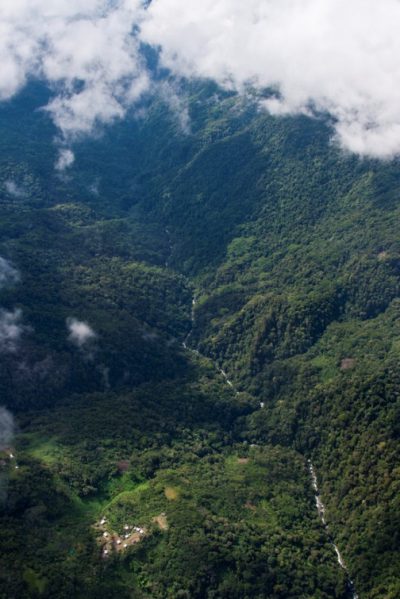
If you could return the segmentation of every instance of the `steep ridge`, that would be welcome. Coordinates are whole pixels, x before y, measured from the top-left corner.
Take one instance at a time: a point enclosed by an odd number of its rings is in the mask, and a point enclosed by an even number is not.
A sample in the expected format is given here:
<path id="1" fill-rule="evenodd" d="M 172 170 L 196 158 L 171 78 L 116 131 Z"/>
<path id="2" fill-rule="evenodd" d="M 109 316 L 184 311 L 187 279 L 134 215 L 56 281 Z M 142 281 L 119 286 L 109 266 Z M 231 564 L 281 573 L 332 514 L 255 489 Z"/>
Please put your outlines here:
<path id="1" fill-rule="evenodd" d="M 338 565 L 346 572 L 348 587 L 353 599 L 359 599 L 359 597 L 355 590 L 353 582 L 348 571 L 347 566 L 339 549 L 331 535 L 325 517 L 326 508 L 321 498 L 319 489 L 317 476 L 311 460 L 307 460 L 313 488 L 315 492 L 315 500 L 317 511 L 327 535 L 336 553 Z M 191 326 L 189 331 L 182 344 L 184 349 L 192 352 L 196 355 L 201 355 L 199 351 L 195 348 L 191 348 L 189 344 L 192 336 L 195 325 L 196 305 L 196 298 L 192 297 Z M 239 394 L 235 387 L 228 377 L 227 373 L 215 364 L 214 363 L 215 368 L 223 377 L 229 387 L 237 394 Z M 262 402 L 260 404 L 260 408 L 263 409 L 266 403 Z"/>
<path id="2" fill-rule="evenodd" d="M 355 591 L 353 580 L 351 578 L 346 564 L 341 553 L 330 532 L 325 517 L 326 508 L 321 498 L 318 483 L 317 475 L 314 466 L 309 458 L 307 461 L 311 478 L 312 486 L 315 492 L 315 502 L 318 515 L 329 539 L 336 553 L 338 565 L 346 573 L 348 588 L 353 599 L 359 599 L 359 595 Z M 197 302 L 195 296 L 192 297 L 191 324 L 189 331 L 182 343 L 184 349 L 194 353 L 195 355 L 200 356 L 201 354 L 198 349 L 190 347 L 190 342 L 196 323 L 196 306 Z M 214 364 L 215 368 L 223 377 L 229 387 L 237 394 L 239 393 L 225 371 Z M 260 401 L 260 408 L 264 410 L 265 403 Z M 170 255 L 173 251 L 172 246 L 170 246 Z"/>
<path id="3" fill-rule="evenodd" d="M 261 117 L 248 124 L 242 136 L 227 134 L 197 154 L 164 191 L 169 228 L 175 242 L 171 263 L 178 271 L 190 274 L 196 290 L 196 323 L 190 338 L 192 345 L 219 365 L 235 386 L 251 394 L 268 408 L 248 417 L 248 442 L 276 443 L 294 447 L 317 463 L 330 516 L 330 527 L 339 541 L 361 597 L 395 597 L 399 590 L 398 570 L 399 540 L 391 534 L 391 522 L 398 521 L 396 456 L 398 452 L 396 420 L 398 411 L 397 380 L 393 380 L 392 365 L 397 355 L 397 299 L 400 295 L 399 246 L 397 241 L 399 164 L 362 161 L 344 155 L 327 143 L 326 125 L 302 119 L 272 119 Z M 361 437 L 364 454 L 355 450 L 355 440 Z M 388 482 L 382 502 L 383 472 Z M 225 165 L 225 176 L 219 177 L 221 163 Z M 372 519 L 378 536 L 373 542 Z M 369 462 L 372 474 L 364 481 Z"/>

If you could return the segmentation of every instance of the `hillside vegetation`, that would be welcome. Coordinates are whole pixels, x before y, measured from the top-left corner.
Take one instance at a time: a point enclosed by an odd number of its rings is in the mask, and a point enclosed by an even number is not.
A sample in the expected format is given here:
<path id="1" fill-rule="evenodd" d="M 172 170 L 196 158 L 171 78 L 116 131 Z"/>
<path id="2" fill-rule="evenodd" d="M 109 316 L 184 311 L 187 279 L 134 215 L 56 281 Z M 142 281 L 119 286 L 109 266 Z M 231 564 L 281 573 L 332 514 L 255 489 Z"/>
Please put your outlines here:
<path id="1" fill-rule="evenodd" d="M 0 557 L 0 594 L 1 598 L 72 597 L 251 599 L 347 599 L 353 595 L 349 575 L 360 599 L 395 599 L 400 595 L 399 406 L 400 309 L 399 162 L 381 163 L 345 155 L 330 142 L 330 122 L 302 117 L 276 119 L 260 112 L 255 105 L 204 83 L 185 87 L 191 118 L 191 132 L 182 132 L 177 118 L 157 99 L 144 105 L 141 118 L 133 117 L 76 146 L 76 161 L 66 175 L 54 173 L 54 132 L 45 113 L 31 110 L 41 104 L 48 91 L 34 85 L 0 110 L 0 254 L 20 272 L 20 279 L 0 290 L 2 312 L 21 311 L 19 343 L 0 353 L 0 387 L 2 402 L 14 413 L 18 428 L 13 447 L 18 467 L 3 451 L 1 523 L 4 551 Z M 88 324 L 95 334 L 87 343 L 73 343 L 68 328 L 71 317 Z M 123 535 L 125 524 L 145 532 L 122 551 L 102 535 Z M 309 458 L 316 468 L 328 529 L 323 526 L 317 512 L 308 463 Z M 349 572 L 339 566 L 332 541 L 340 548 Z"/>

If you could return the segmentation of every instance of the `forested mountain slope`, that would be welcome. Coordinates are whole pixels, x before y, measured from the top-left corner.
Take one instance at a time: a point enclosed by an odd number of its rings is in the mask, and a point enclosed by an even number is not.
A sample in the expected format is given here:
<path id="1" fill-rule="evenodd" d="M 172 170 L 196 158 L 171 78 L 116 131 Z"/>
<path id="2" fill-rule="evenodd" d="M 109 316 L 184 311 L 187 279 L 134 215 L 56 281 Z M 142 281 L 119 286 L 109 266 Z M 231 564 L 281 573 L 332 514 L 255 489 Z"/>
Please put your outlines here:
<path id="1" fill-rule="evenodd" d="M 326 517 L 343 545 L 361 595 L 395 597 L 397 592 L 399 508 L 398 499 L 398 449 L 399 392 L 396 371 L 399 355 L 398 341 L 399 251 L 398 233 L 399 211 L 399 166 L 396 161 L 385 164 L 358 160 L 345 155 L 327 142 L 328 130 L 324 124 L 303 119 L 281 119 L 257 117 L 239 133 L 230 134 L 202 149 L 169 185 L 167 213 L 169 231 L 177 238 L 173 260 L 195 277 L 197 302 L 192 343 L 218 363 L 239 388 L 250 392 L 265 403 L 266 408 L 249 418 L 247 439 L 293 446 L 314 460 L 321 475 L 323 496 L 331 498 Z"/>
<path id="2" fill-rule="evenodd" d="M 338 565 L 332 541 L 340 548 L 360 599 L 396 598 L 399 594 L 399 384 L 397 369 L 400 349 L 399 307 L 400 245 L 398 232 L 400 168 L 396 161 L 381 163 L 348 156 L 331 143 L 328 119 L 274 118 L 260 112 L 255 102 L 221 92 L 213 83 L 186 86 L 191 130 L 182 130 L 177 117 L 159 100 L 145 101 L 141 114 L 75 146 L 76 162 L 63 176 L 54 172 L 53 130 L 45 113 L 30 109 L 41 104 L 48 91 L 33 85 L 0 110 L 0 253 L 20 274 L 0 290 L 1 315 L 14 314 L 19 333 L 14 346 L 3 347 L 0 360 L 2 402 L 16 415 L 17 433 L 13 447 L 19 467 L 4 453 L 2 526 L 7 552 L 1 555 L 0 597 L 78 597 L 315 598 L 352 597 L 348 573 Z M 144 535 L 121 552 L 103 534 L 122 536 L 125 525 L 141 527 Z M 317 513 L 307 459 L 314 463 L 326 509 L 327 531 Z M 84 340 L 73 336 L 72 319 L 90 326 L 93 335 Z M 221 368 L 235 387 L 226 384 Z"/>

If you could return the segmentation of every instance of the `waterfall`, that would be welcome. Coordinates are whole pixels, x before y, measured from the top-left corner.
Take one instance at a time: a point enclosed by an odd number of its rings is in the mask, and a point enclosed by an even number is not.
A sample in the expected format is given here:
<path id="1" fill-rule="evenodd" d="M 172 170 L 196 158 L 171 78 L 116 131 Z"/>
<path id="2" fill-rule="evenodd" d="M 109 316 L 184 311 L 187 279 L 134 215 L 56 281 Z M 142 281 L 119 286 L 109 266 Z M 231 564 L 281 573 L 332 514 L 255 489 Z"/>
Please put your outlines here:
<path id="1" fill-rule="evenodd" d="M 352 594 L 353 599 L 359 599 L 359 598 L 354 588 L 354 584 L 350 576 L 347 566 L 339 549 L 332 537 L 329 531 L 325 516 L 325 506 L 320 495 L 318 481 L 316 472 L 311 460 L 308 460 L 308 465 L 313 487 L 315 494 L 315 499 L 317 511 L 319 516 L 337 556 L 337 560 L 339 565 L 346 573 L 349 589 Z"/>

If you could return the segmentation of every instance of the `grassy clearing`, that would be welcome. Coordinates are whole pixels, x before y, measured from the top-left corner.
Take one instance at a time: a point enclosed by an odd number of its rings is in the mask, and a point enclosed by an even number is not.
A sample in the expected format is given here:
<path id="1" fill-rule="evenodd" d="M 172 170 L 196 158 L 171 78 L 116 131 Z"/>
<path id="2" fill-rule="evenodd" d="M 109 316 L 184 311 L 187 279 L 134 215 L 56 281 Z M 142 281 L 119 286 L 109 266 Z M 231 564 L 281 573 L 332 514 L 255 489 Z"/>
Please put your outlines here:
<path id="1" fill-rule="evenodd" d="M 164 491 L 165 497 L 170 501 L 175 501 L 180 498 L 180 493 L 179 489 L 172 487 L 166 487 Z"/>
<path id="2" fill-rule="evenodd" d="M 49 465 L 55 464 L 62 457 L 63 453 L 62 447 L 58 443 L 57 437 L 52 437 L 44 438 L 38 433 L 26 433 L 17 439 L 17 446 L 21 439 L 24 450 L 28 455 Z"/>
<path id="3" fill-rule="evenodd" d="M 312 359 L 312 365 L 319 369 L 321 382 L 325 383 L 335 378 L 338 374 L 338 368 L 336 363 L 335 358 L 325 355 L 319 355 Z"/>
<path id="4" fill-rule="evenodd" d="M 136 503 L 138 499 L 138 495 L 143 492 L 149 489 L 151 483 L 145 482 L 137 485 L 132 489 L 123 491 L 117 495 L 110 501 L 104 506 L 104 509 L 109 509 L 118 504 L 123 504 Z"/>

